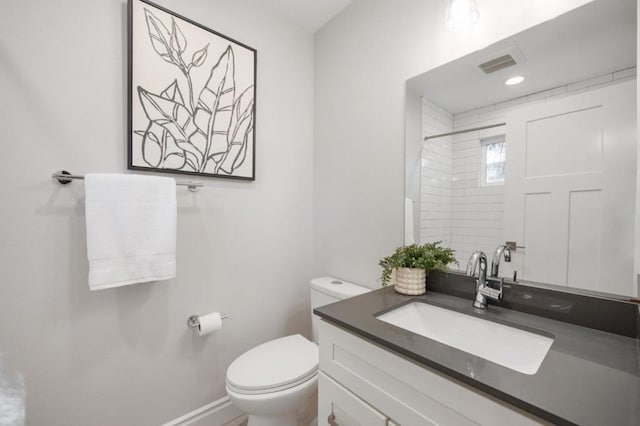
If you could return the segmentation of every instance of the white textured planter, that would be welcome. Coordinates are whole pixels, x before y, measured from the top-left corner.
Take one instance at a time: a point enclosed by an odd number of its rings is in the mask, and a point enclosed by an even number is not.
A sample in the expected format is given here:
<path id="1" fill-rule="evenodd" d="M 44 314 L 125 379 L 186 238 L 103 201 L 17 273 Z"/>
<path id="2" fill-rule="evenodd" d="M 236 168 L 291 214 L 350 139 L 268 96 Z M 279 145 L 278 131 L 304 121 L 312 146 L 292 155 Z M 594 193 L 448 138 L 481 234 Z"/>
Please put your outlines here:
<path id="1" fill-rule="evenodd" d="M 395 283 L 394 288 L 396 292 L 408 295 L 421 295 L 426 293 L 426 273 L 424 269 L 410 268 L 397 268 L 395 272 Z"/>

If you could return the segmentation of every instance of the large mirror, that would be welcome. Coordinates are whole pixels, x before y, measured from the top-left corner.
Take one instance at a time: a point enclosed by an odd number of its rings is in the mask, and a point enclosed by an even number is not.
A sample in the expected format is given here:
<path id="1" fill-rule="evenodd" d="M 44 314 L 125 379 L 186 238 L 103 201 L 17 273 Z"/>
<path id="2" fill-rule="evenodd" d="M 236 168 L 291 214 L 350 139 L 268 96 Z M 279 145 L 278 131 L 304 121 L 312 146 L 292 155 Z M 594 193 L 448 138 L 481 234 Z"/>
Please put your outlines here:
<path id="1" fill-rule="evenodd" d="M 423 243 L 439 240 L 456 250 L 459 265 L 450 266 L 464 270 L 473 251 L 483 251 L 491 263 L 494 252 L 499 259 L 499 276 L 620 295 L 639 296 L 634 270 L 637 177 L 636 86 L 636 0 L 598 0 L 407 81 L 406 131 L 405 243 Z"/>

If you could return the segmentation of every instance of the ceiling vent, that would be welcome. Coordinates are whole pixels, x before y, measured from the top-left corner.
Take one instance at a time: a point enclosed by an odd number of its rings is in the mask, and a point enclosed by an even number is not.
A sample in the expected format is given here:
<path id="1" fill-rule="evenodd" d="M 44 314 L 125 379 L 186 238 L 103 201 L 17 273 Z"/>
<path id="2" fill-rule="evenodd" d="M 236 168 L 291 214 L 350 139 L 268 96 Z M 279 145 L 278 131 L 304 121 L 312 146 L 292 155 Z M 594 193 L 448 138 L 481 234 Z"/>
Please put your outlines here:
<path id="1" fill-rule="evenodd" d="M 506 54 L 497 58 L 487 61 L 477 66 L 485 73 L 489 74 L 512 66 L 517 64 L 516 60 L 510 54 Z"/>

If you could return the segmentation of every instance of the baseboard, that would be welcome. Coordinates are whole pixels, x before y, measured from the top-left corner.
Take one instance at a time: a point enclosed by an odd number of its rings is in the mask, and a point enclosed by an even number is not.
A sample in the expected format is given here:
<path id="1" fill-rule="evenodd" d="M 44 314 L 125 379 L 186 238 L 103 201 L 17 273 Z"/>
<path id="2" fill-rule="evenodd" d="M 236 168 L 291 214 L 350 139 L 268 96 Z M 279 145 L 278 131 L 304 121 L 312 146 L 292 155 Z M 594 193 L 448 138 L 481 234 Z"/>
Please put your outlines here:
<path id="1" fill-rule="evenodd" d="M 216 426 L 240 424 L 243 420 L 245 416 L 243 412 L 238 409 L 230 400 L 228 396 L 226 396 L 173 420 L 166 423 L 162 426 Z"/>

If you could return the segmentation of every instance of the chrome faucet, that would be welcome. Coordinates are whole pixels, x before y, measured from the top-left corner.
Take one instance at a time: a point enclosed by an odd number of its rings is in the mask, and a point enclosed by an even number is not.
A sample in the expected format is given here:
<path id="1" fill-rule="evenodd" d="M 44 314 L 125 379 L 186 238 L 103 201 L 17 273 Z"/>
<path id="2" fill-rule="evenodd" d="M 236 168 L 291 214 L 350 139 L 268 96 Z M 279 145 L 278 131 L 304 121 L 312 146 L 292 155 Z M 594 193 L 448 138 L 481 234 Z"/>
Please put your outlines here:
<path id="1" fill-rule="evenodd" d="M 466 269 L 466 274 L 469 276 L 475 276 L 476 274 L 476 269 L 478 265 L 479 257 L 482 252 L 480 251 L 474 251 L 469 258 Z"/>
<path id="2" fill-rule="evenodd" d="M 492 259 L 490 277 L 498 277 L 500 261 L 503 257 L 505 262 L 511 262 L 511 252 L 509 248 L 505 245 L 499 245 L 494 252 Z"/>
<path id="3" fill-rule="evenodd" d="M 470 257 L 467 267 L 467 275 L 471 276 L 475 276 L 476 269 L 478 269 L 478 278 L 476 282 L 476 295 L 472 306 L 479 309 L 487 309 L 487 298 L 499 301 L 502 297 L 504 279 L 491 278 L 487 279 L 487 259 L 485 253 L 480 251 L 475 251 Z M 490 286 L 490 280 L 498 284 L 498 290 Z"/>

